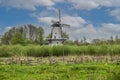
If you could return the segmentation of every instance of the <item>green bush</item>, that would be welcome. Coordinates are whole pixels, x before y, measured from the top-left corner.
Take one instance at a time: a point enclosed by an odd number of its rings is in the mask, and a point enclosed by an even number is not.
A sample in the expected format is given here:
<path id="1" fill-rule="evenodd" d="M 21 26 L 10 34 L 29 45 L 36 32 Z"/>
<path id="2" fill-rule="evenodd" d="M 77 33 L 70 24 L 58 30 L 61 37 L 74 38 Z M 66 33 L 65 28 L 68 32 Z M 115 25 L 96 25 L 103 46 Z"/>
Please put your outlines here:
<path id="1" fill-rule="evenodd" d="M 8 46 L 4 46 L 4 44 L 1 48 L 0 46 L 0 57 L 10 57 L 12 55 L 10 54 L 11 50 L 9 49 L 12 49 Z"/>

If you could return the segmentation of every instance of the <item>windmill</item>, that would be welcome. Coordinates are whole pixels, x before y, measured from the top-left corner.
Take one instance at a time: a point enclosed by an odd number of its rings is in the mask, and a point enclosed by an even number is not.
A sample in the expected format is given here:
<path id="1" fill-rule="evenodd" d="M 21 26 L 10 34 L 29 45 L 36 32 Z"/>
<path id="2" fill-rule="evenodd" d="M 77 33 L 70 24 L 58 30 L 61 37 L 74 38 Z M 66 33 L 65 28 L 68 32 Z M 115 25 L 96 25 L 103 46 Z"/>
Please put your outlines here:
<path id="1" fill-rule="evenodd" d="M 51 33 L 51 38 L 49 40 L 49 44 L 53 46 L 54 45 L 62 45 L 63 43 L 63 42 L 67 39 L 63 38 L 62 31 L 62 27 L 66 27 L 64 26 L 69 27 L 70 27 L 70 25 L 61 23 L 61 14 L 59 9 L 59 20 L 57 21 L 51 20 L 52 23 L 51 28 L 52 26 Z"/>

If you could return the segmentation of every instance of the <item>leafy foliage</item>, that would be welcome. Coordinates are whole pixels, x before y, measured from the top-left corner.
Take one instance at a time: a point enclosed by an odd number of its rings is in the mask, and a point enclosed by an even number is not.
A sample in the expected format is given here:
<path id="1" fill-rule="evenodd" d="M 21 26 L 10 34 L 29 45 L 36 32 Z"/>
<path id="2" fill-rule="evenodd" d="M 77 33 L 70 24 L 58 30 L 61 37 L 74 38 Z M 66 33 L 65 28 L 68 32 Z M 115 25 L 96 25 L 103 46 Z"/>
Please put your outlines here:
<path id="1" fill-rule="evenodd" d="M 11 38 L 11 41 L 10 39 L 11 44 L 23 44 L 21 45 L 25 44 L 25 38 L 21 35 L 23 34 L 17 33 Z"/>
<path id="2" fill-rule="evenodd" d="M 10 41 L 11 43 L 11 38 L 17 33 L 21 34 L 24 38 L 26 38 L 27 41 L 25 42 L 29 44 L 30 43 L 38 44 L 42 44 L 43 40 L 44 31 L 42 27 L 38 27 L 31 24 L 26 25 L 17 27 L 14 27 L 9 30 L 3 35 L 2 40 L 2 44 L 11 44 Z"/>

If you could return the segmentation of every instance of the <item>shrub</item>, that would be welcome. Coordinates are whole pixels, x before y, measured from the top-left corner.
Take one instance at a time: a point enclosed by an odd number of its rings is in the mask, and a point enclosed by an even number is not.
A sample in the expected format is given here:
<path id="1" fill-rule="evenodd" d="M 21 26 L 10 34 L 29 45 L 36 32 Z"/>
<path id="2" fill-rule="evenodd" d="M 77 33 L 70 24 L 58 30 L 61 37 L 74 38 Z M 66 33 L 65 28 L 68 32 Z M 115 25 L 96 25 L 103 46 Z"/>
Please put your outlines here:
<path id="1" fill-rule="evenodd" d="M 3 47 L 0 47 L 0 57 L 10 57 L 11 56 L 10 51 L 10 47 L 5 46 L 1 46 Z"/>

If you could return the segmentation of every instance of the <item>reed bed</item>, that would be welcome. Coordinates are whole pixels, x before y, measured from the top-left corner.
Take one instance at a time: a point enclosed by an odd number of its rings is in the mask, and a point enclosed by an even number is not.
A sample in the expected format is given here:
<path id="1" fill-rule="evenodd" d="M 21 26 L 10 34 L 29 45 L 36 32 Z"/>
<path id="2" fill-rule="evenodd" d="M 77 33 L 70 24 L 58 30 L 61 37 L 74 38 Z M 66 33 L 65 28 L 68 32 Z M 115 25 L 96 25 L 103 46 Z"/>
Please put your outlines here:
<path id="1" fill-rule="evenodd" d="M 52 46 L 46 46 L 32 45 L 28 45 L 24 46 L 20 45 L 3 45 L 1 46 L 0 47 L 0 57 L 4 57 L 19 56 L 25 56 L 40 57 L 56 56 L 62 56 L 75 55 L 79 56 L 80 55 L 98 55 L 96 56 L 101 55 L 119 55 L 120 53 L 120 45 L 95 45 L 79 46 L 70 46 L 66 45 L 60 46 L 56 46 L 50 47 Z"/>

